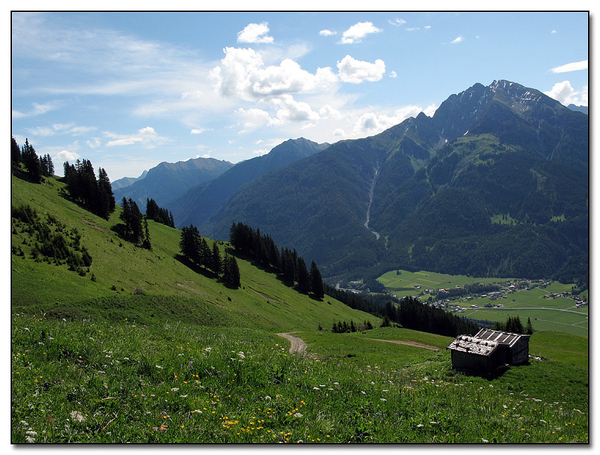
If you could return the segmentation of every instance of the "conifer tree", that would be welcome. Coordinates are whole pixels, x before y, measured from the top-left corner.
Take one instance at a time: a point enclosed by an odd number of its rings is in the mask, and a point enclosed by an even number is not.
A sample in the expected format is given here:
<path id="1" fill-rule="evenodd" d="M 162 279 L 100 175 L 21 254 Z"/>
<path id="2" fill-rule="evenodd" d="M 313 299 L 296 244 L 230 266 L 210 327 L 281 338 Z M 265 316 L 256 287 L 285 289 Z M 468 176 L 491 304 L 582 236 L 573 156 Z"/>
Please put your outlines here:
<path id="1" fill-rule="evenodd" d="M 324 296 L 324 288 L 322 278 L 319 270 L 314 260 L 312 260 L 309 274 L 310 276 L 310 285 L 311 291 L 317 299 L 322 299 Z"/>
<path id="2" fill-rule="evenodd" d="M 297 257 L 297 272 L 298 290 L 303 293 L 307 293 L 311 290 L 310 283 L 310 277 L 304 259 L 301 257 Z"/>
<path id="3" fill-rule="evenodd" d="M 226 254 L 224 262 L 224 266 L 223 281 L 232 287 L 237 288 L 241 286 L 241 280 L 239 268 L 236 260 L 234 256 Z"/>

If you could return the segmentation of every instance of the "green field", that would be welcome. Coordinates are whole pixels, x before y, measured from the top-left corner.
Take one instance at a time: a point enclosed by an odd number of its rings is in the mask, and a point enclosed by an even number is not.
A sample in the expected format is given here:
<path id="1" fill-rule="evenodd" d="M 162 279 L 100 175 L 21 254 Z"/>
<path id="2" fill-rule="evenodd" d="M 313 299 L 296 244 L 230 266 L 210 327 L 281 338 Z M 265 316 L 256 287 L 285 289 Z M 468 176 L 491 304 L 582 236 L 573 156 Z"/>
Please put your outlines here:
<path id="1" fill-rule="evenodd" d="M 498 378 L 482 378 L 453 371 L 447 345 L 451 338 L 399 328 L 380 328 L 381 318 L 355 310 L 330 297 L 318 301 L 282 283 L 275 274 L 258 268 L 243 258 L 238 258 L 242 286 L 232 290 L 206 271 L 194 271 L 177 260 L 180 231 L 149 221 L 152 252 L 124 241 L 115 233 L 120 208 L 107 220 L 96 217 L 59 194 L 62 182 L 49 178 L 43 186 L 12 177 L 12 204 L 31 204 L 42 218 L 51 215 L 59 219 L 65 233 L 76 229 L 94 261 L 81 274 L 63 265 L 33 258 L 34 235 L 13 218 L 11 268 L 11 443 L 392 443 L 589 443 L 589 407 L 588 338 L 566 333 L 534 332 L 530 342 L 531 365 L 510 368 Z M 375 329 L 343 334 L 332 333 L 329 328 L 338 321 L 371 322 Z M 290 343 L 277 333 L 293 332 L 307 343 L 307 356 L 288 353 Z M 218 243 L 223 254 L 231 245 Z"/>
<path id="2" fill-rule="evenodd" d="M 475 319 L 503 322 L 510 316 L 518 315 L 524 324 L 530 317 L 535 331 L 559 331 L 581 336 L 589 336 L 588 305 L 576 307 L 576 302 L 571 298 L 564 297 L 548 298 L 551 294 L 558 294 L 570 291 L 573 285 L 556 282 L 541 287 L 539 281 L 529 282 L 525 280 L 490 278 L 478 278 L 463 276 L 455 276 L 424 271 L 414 272 L 399 270 L 388 272 L 377 279 L 391 292 L 399 298 L 406 296 L 417 296 L 426 302 L 430 297 L 425 291 L 461 287 L 475 283 L 497 284 L 504 288 L 516 283 L 516 290 L 511 293 L 505 293 L 503 298 L 495 300 L 489 297 L 475 296 L 471 299 L 461 298 L 449 302 L 465 309 L 460 315 Z M 587 300 L 588 292 L 586 291 L 580 295 Z M 502 308 L 496 308 L 497 305 L 502 305 Z"/>

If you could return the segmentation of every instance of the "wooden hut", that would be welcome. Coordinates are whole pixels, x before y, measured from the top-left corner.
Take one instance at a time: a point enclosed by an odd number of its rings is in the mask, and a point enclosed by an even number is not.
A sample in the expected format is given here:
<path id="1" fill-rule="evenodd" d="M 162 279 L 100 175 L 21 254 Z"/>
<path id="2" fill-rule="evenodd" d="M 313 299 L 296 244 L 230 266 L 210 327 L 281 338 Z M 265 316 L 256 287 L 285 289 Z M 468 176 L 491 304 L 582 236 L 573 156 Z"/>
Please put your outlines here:
<path id="1" fill-rule="evenodd" d="M 451 350 L 452 367 L 457 370 L 462 370 L 477 373 L 488 374 L 505 365 L 522 365 L 528 363 L 529 353 L 529 335 L 511 333 L 486 329 L 481 329 L 475 336 L 460 335 L 446 347 Z"/>

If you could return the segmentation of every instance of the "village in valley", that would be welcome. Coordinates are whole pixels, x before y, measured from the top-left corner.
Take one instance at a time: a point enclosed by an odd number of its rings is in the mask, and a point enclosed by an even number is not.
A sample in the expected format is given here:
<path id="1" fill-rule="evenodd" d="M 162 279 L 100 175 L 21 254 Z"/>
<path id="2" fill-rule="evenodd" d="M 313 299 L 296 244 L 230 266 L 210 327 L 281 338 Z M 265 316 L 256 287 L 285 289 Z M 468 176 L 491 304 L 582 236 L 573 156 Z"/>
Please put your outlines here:
<path id="1" fill-rule="evenodd" d="M 463 313 L 469 308 L 473 309 L 486 308 L 504 308 L 503 300 L 508 299 L 517 300 L 510 297 L 523 291 L 530 291 L 534 289 L 545 289 L 552 285 L 555 281 L 542 279 L 538 280 L 519 279 L 509 280 L 502 282 L 485 284 L 475 283 L 461 286 L 456 284 L 453 288 L 429 289 L 422 289 L 418 284 L 412 287 L 416 290 L 421 290 L 418 295 L 423 301 L 438 308 L 457 313 Z M 579 308 L 588 305 L 587 298 L 576 294 L 572 291 L 549 292 L 541 297 L 547 299 L 567 298 L 572 300 L 575 308 Z M 477 303 L 466 304 L 477 300 L 481 305 Z M 483 304 L 482 301 L 489 300 Z"/>

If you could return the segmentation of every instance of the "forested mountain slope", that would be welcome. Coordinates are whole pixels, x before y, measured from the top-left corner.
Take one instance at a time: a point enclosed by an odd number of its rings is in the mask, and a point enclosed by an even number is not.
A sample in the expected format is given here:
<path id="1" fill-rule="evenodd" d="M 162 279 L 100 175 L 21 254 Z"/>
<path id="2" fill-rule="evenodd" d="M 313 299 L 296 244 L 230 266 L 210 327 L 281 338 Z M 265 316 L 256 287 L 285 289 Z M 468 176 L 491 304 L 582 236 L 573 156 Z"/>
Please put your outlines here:
<path id="1" fill-rule="evenodd" d="M 198 226 L 223 205 L 228 198 L 236 192 L 242 185 L 270 172 L 281 168 L 300 159 L 310 156 L 325 149 L 329 144 L 318 144 L 303 138 L 294 140 L 290 139 L 272 149 L 268 154 L 238 163 L 213 180 L 193 187 L 167 205 L 173 213 L 178 228 L 192 224 Z"/>
<path id="2" fill-rule="evenodd" d="M 553 276 L 570 280 L 587 281 L 588 211 L 588 116 L 565 107 L 536 90 L 506 81 L 497 81 L 486 87 L 478 83 L 460 94 L 450 96 L 431 118 L 421 114 L 372 137 L 335 143 L 322 152 L 255 180 L 241 188 L 201 227 L 201 231 L 214 238 L 226 238 L 232 222 L 244 222 L 271 234 L 278 243 L 292 245 L 304 256 L 318 262 L 325 277 L 373 275 L 385 269 L 404 267 L 426 268 L 442 272 L 508 276 Z"/>

